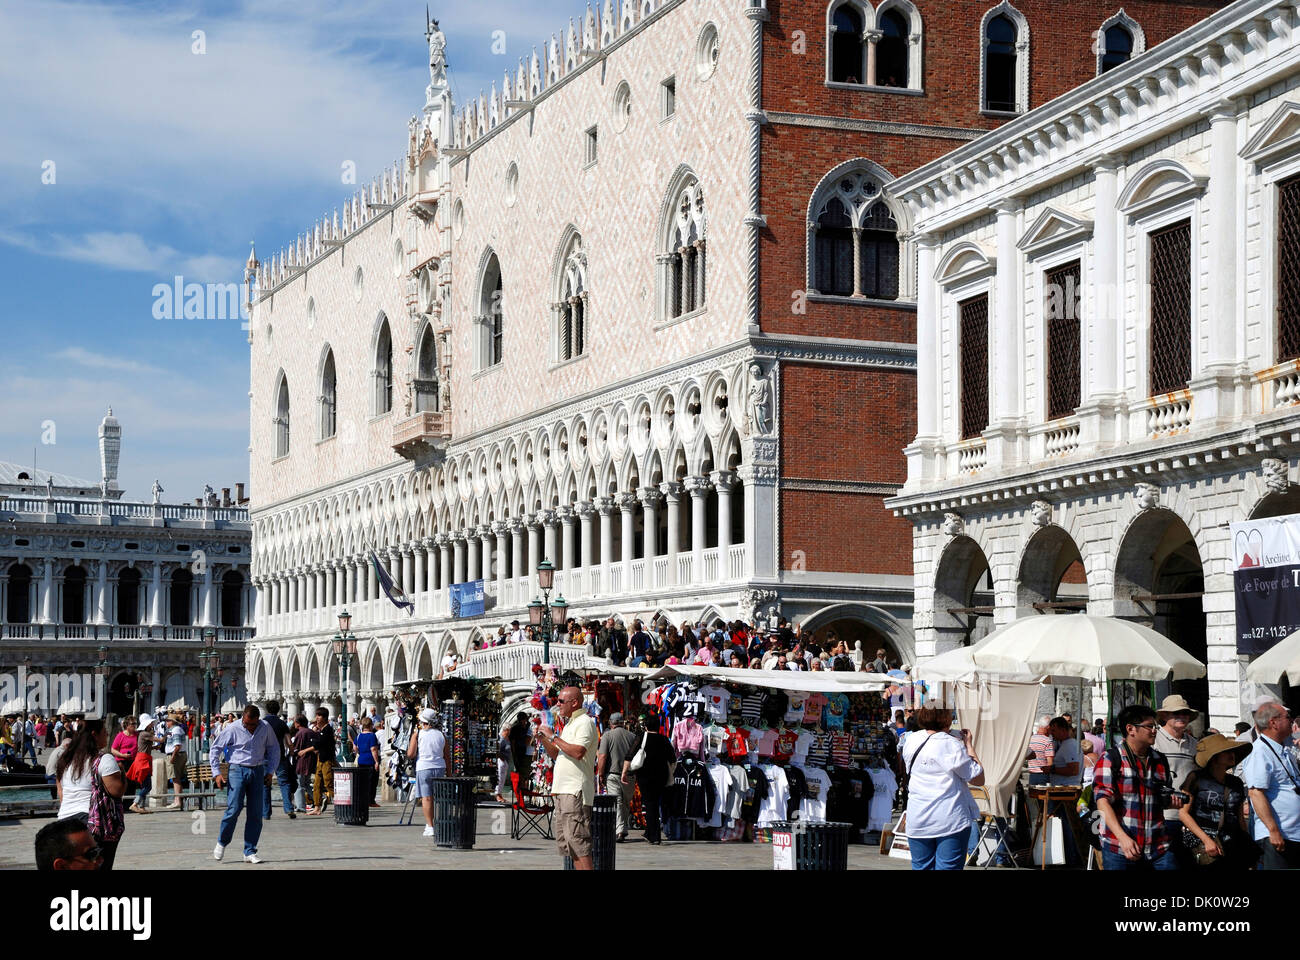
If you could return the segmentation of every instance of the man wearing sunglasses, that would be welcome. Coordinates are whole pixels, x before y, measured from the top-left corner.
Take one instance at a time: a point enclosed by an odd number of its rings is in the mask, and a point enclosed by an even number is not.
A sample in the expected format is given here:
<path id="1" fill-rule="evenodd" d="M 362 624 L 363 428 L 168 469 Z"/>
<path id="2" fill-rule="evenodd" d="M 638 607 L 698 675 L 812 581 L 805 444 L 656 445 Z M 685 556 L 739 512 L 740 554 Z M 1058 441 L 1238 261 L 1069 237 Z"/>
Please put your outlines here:
<path id="1" fill-rule="evenodd" d="M 1158 724 L 1155 710 L 1145 705 L 1133 705 L 1124 709 L 1117 719 L 1117 727 L 1125 732 L 1125 739 L 1118 747 L 1104 752 L 1095 766 L 1093 786 L 1096 805 L 1102 816 L 1100 837 L 1104 870 L 1176 870 L 1177 864 L 1164 814 L 1164 807 L 1180 807 L 1180 797 L 1173 792 L 1169 762 L 1154 746 Z"/>
<path id="2" fill-rule="evenodd" d="M 35 857 L 38 871 L 67 870 L 98 870 L 102 863 L 102 850 L 96 844 L 88 829 L 86 821 L 75 816 L 49 823 L 38 832 L 35 839 Z"/>

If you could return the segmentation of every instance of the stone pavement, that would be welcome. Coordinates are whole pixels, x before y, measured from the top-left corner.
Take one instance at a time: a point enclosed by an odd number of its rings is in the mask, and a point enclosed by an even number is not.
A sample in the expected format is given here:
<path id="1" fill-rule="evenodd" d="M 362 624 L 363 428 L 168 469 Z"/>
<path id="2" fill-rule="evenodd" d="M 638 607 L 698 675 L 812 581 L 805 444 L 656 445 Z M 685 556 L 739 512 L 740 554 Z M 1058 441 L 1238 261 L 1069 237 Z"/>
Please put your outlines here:
<path id="1" fill-rule="evenodd" d="M 439 850 L 431 838 L 422 838 L 423 820 L 418 811 L 413 826 L 399 824 L 400 805 L 386 804 L 372 810 L 368 827 L 335 825 L 331 810 L 320 818 L 300 816 L 291 822 L 278 807 L 264 827 L 258 850 L 266 863 L 254 867 L 242 862 L 242 818 L 223 862 L 211 859 L 220 823 L 220 812 L 158 812 L 145 816 L 128 814 L 125 835 L 118 852 L 115 869 L 257 870 L 296 869 L 385 869 L 396 868 L 521 870 L 558 869 L 563 865 L 554 843 L 532 836 L 516 842 L 509 837 L 509 810 L 492 805 L 480 807 L 476 847 L 470 851 Z M 630 840 L 618 846 L 617 865 L 619 869 L 772 869 L 772 847 L 766 844 L 665 841 L 660 847 L 649 846 L 635 830 Z M 32 869 L 34 835 L 48 819 L 0 820 L 0 869 Z M 850 845 L 849 869 L 896 870 L 909 868 L 908 861 L 880 856 L 876 846 Z"/>

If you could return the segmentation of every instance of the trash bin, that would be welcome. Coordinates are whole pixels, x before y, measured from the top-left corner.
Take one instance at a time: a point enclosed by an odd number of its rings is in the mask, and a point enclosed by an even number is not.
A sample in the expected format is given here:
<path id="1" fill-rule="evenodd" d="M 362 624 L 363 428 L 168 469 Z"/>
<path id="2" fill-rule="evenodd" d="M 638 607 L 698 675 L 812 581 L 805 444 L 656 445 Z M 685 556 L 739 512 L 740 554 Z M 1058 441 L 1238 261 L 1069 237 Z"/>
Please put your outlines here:
<path id="1" fill-rule="evenodd" d="M 617 797 L 601 795 L 595 797 L 591 822 L 593 849 L 593 869 L 600 870 L 615 870 Z"/>
<path id="2" fill-rule="evenodd" d="M 837 871 L 847 870 L 848 844 L 852 825 L 845 823 L 806 823 L 799 821 L 783 821 L 772 824 L 772 837 L 774 870 Z"/>
<path id="3" fill-rule="evenodd" d="M 472 778 L 438 778 L 433 780 L 435 842 L 438 848 L 473 849 L 476 838 L 476 803 L 474 792 L 476 781 Z"/>
<path id="4" fill-rule="evenodd" d="M 358 765 L 343 765 L 333 769 L 334 813 L 336 824 L 353 825 L 367 825 L 369 816 L 369 769 Z"/>

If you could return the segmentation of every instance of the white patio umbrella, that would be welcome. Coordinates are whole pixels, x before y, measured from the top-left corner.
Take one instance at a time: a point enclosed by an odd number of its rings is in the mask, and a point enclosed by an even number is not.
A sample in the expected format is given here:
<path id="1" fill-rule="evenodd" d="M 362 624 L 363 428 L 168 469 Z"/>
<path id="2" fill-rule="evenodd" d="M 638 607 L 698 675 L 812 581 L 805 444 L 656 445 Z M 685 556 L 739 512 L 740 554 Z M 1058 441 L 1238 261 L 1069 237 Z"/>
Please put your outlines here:
<path id="1" fill-rule="evenodd" d="M 1246 670 L 1246 679 L 1255 683 L 1277 684 L 1285 674 L 1293 686 L 1300 685 L 1300 630 L 1291 634 L 1253 661 Z"/>
<path id="2" fill-rule="evenodd" d="M 1041 675 L 1036 673 L 1024 664 L 1015 664 L 1011 669 L 979 665 L 973 655 L 981 648 L 987 637 L 972 646 L 956 648 L 916 664 L 912 672 L 926 682 L 950 682 L 971 681 L 980 676 L 998 676 L 1010 679 L 1041 679 Z"/>
<path id="3" fill-rule="evenodd" d="M 1195 679 L 1205 675 L 1206 667 L 1171 640 L 1149 628 L 1133 622 L 1115 618 L 1077 614 L 1024 617 L 993 631 L 971 650 L 976 666 L 1011 671 L 1027 666 L 1033 672 L 1045 675 L 1071 677 L 1100 682 L 1125 679 L 1157 682 L 1170 676 L 1175 680 Z"/>

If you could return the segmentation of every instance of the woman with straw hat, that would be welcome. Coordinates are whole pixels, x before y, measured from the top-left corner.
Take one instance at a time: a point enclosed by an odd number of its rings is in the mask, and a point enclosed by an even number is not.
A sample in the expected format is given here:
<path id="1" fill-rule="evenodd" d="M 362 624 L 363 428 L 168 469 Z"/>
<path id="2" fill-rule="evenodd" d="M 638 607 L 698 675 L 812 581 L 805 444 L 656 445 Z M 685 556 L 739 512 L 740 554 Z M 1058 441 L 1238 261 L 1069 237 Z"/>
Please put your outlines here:
<path id="1" fill-rule="evenodd" d="M 1180 787 L 1191 798 L 1178 811 L 1184 831 L 1183 842 L 1191 860 L 1201 867 L 1219 870 L 1247 870 L 1253 868 L 1258 852 L 1250 837 L 1246 788 L 1242 780 L 1227 773 L 1252 751 L 1252 744 L 1239 742 L 1219 734 L 1211 734 L 1198 742 L 1195 758 L 1196 766 Z"/>

